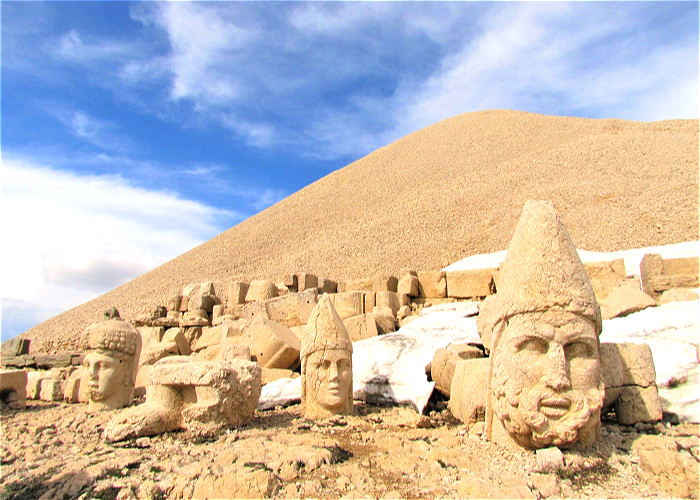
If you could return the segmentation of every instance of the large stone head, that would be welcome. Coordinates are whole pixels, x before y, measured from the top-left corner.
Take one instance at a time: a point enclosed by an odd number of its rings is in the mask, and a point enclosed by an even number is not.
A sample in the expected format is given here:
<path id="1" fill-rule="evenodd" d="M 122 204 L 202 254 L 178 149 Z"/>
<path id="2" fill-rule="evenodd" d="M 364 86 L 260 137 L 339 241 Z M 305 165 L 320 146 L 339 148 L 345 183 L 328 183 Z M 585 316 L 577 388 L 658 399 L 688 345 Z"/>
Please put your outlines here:
<path id="1" fill-rule="evenodd" d="M 328 296 L 324 294 L 312 312 L 306 328 L 306 334 L 301 346 L 302 401 L 304 416 L 308 418 L 320 418 L 340 414 L 352 414 L 353 407 L 352 360 L 352 344 L 348 332 Z"/>
<path id="2" fill-rule="evenodd" d="M 486 300 L 478 317 L 478 329 L 485 347 L 491 351 L 488 414 L 498 419 L 509 436 L 520 445 L 527 448 L 541 448 L 551 446 L 588 445 L 598 438 L 600 430 L 600 415 L 604 394 L 600 363 L 599 337 L 602 327 L 600 311 L 589 280 L 568 233 L 556 213 L 551 203 L 527 201 L 501 268 L 497 294 Z"/>
<path id="3" fill-rule="evenodd" d="M 88 383 L 89 409 L 99 409 L 103 408 L 116 409 L 127 406 L 132 402 L 136 375 L 141 347 L 141 338 L 138 332 L 128 323 L 120 319 L 110 319 L 105 321 L 88 326 L 81 336 L 81 346 L 87 353 L 84 359 L 85 379 Z"/>

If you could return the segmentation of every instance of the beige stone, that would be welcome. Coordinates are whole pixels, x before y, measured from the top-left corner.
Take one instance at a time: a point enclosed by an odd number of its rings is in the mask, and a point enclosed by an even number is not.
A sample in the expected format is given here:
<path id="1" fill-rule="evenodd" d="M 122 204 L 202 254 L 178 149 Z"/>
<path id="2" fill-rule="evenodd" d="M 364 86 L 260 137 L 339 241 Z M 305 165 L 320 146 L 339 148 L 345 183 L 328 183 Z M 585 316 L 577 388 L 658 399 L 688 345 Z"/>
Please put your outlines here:
<path id="1" fill-rule="evenodd" d="M 299 293 L 298 295 L 299 317 L 301 324 L 306 324 L 308 321 L 311 313 L 315 307 L 318 301 L 318 290 L 313 289 L 309 289 Z"/>
<path id="2" fill-rule="evenodd" d="M 371 312 L 377 304 L 377 292 L 364 292 L 364 312 Z"/>
<path id="3" fill-rule="evenodd" d="M 269 319 L 285 326 L 289 328 L 303 324 L 300 317 L 300 296 L 296 293 L 291 293 L 284 296 L 271 299 L 265 302 L 267 314 Z"/>
<path id="4" fill-rule="evenodd" d="M 655 384 L 656 375 L 654 363 L 651 350 L 648 344 L 622 343 L 616 344 L 623 366 L 623 374 L 622 385 L 626 386 L 631 385 L 636 385 L 642 387 L 648 387 Z"/>
<path id="5" fill-rule="evenodd" d="M 185 337 L 183 332 L 181 328 L 172 328 L 165 331 L 161 342 L 165 344 L 168 343 L 173 342 L 177 345 L 179 354 L 182 355 L 188 355 L 192 353 L 191 347 L 189 343 Z"/>
<path id="6" fill-rule="evenodd" d="M 456 344 L 451 344 L 446 348 L 455 353 L 462 359 L 473 359 L 480 358 L 484 357 L 484 353 L 481 349 L 471 344 L 467 344 L 460 343 Z"/>
<path id="7" fill-rule="evenodd" d="M 318 287 L 318 293 L 337 293 L 338 289 L 338 282 L 334 281 L 327 278 L 319 278 Z"/>
<path id="8" fill-rule="evenodd" d="M 485 269 L 480 269 L 456 271 L 449 271 L 446 273 L 447 291 L 447 296 L 455 298 L 474 298 L 485 297 L 494 293 L 495 287 L 493 284 L 493 272 L 496 268 L 487 268 Z"/>
<path id="9" fill-rule="evenodd" d="M 643 291 L 654 298 L 661 292 L 675 288 L 694 288 L 699 286 L 698 269 L 699 257 L 668 259 L 663 259 L 659 254 L 645 254 L 640 263 L 640 273 Z"/>
<path id="10" fill-rule="evenodd" d="M 396 331 L 396 321 L 395 317 L 391 314 L 391 310 L 387 308 L 379 308 L 375 307 L 372 312 L 374 316 L 378 333 L 380 335 L 391 333 Z"/>
<path id="11" fill-rule="evenodd" d="M 163 328 L 163 330 L 167 328 L 178 327 L 182 318 L 181 313 L 174 311 L 169 311 L 165 317 L 158 318 L 152 322 L 153 327 L 159 327 Z"/>
<path id="12" fill-rule="evenodd" d="M 290 329 L 273 321 L 258 317 L 253 320 L 240 342 L 250 347 L 251 358 L 259 363 L 262 367 L 273 368 L 291 368 L 299 364 L 300 340 Z"/>
<path id="13" fill-rule="evenodd" d="M 192 494 L 192 499 L 231 498 L 249 498 L 253 499 L 272 498 L 281 490 L 282 482 L 278 476 L 272 472 L 263 468 L 252 468 L 236 464 L 223 469 L 219 473 L 205 474 L 198 478 Z"/>
<path id="14" fill-rule="evenodd" d="M 211 318 L 212 318 L 212 323 L 222 316 L 224 315 L 224 306 L 220 304 L 218 305 L 213 306 Z"/>
<path id="15" fill-rule="evenodd" d="M 626 278 L 626 274 L 624 260 L 622 258 L 611 261 L 585 263 L 584 267 L 588 276 L 594 291 L 595 296 L 599 303 L 608 296 L 612 290 L 622 285 Z"/>
<path id="16" fill-rule="evenodd" d="M 70 403 L 86 403 L 90 400 L 83 386 L 82 388 L 82 382 L 85 376 L 84 368 L 80 367 L 71 373 L 66 381 L 63 397 L 64 401 Z"/>
<path id="17" fill-rule="evenodd" d="M 376 292 L 376 306 L 381 307 L 386 307 L 390 309 L 394 317 L 395 317 L 400 307 L 399 297 L 397 293 L 389 291 L 385 291 L 381 292 Z"/>
<path id="18" fill-rule="evenodd" d="M 182 296 L 178 294 L 173 296 L 168 299 L 166 308 L 168 312 L 180 312 L 180 308 L 182 299 Z"/>
<path id="19" fill-rule="evenodd" d="M 187 297 L 187 311 L 205 310 L 207 313 L 211 313 L 213 307 L 217 302 L 215 298 L 215 291 L 213 283 L 209 282 L 204 282 L 187 285 L 183 290 L 182 295 Z"/>
<path id="20" fill-rule="evenodd" d="M 624 377 L 625 368 L 618 348 L 618 344 L 612 343 L 601 343 L 600 346 L 602 376 L 605 388 L 605 396 L 603 406 L 604 409 L 608 409 L 620 395 Z"/>
<path id="21" fill-rule="evenodd" d="M 165 329 L 162 327 L 138 327 L 137 330 L 141 336 L 142 346 L 144 347 L 150 344 L 159 343 L 161 340 Z"/>
<path id="22" fill-rule="evenodd" d="M 412 310 L 409 306 L 405 305 L 400 307 L 396 314 L 396 317 L 398 321 L 400 321 L 412 315 Z"/>
<path id="23" fill-rule="evenodd" d="M 226 428 L 237 427 L 252 420 L 261 393 L 261 368 L 257 363 L 241 360 L 210 362 L 197 362 L 188 357 L 172 357 L 161 360 L 152 367 L 146 394 L 146 403 L 126 410 L 114 417 L 105 428 L 105 438 L 111 442 L 142 436 L 152 435 L 178 429 L 186 429 L 191 432 L 210 433 Z"/>
<path id="24" fill-rule="evenodd" d="M 548 447 L 550 448 L 538 449 L 536 453 L 536 458 L 539 471 L 554 472 L 564 468 L 564 460 L 562 452 L 556 447 Z"/>
<path id="25" fill-rule="evenodd" d="M 297 291 L 300 292 L 304 291 L 308 289 L 317 289 L 319 285 L 318 282 L 318 278 L 316 275 L 308 273 L 297 273 Z"/>
<path id="26" fill-rule="evenodd" d="M 396 293 L 398 285 L 398 279 L 393 276 L 383 276 L 381 277 L 376 277 L 373 281 L 373 286 L 372 291 L 377 292 L 392 292 Z"/>
<path id="27" fill-rule="evenodd" d="M 45 378 L 41 380 L 41 385 L 39 399 L 50 402 L 57 401 L 61 401 L 63 398 L 64 388 L 60 379 L 53 377 L 49 378 Z"/>
<path id="28" fill-rule="evenodd" d="M 248 283 L 239 281 L 232 281 L 228 286 L 226 308 L 227 313 L 232 305 L 245 303 L 247 293 L 250 285 Z"/>
<path id="29" fill-rule="evenodd" d="M 292 378 L 295 373 L 292 370 L 275 368 L 262 368 L 262 384 L 263 386 L 273 381 L 283 378 Z"/>
<path id="30" fill-rule="evenodd" d="M 196 309 L 198 310 L 187 311 L 182 317 L 180 321 L 179 326 L 184 328 L 187 327 L 196 327 L 207 326 L 211 325 L 208 313 L 202 309 Z"/>
<path id="31" fill-rule="evenodd" d="M 221 344 L 219 348 L 219 359 L 224 361 L 229 360 L 237 359 L 241 359 L 249 361 L 251 360 L 250 352 L 250 348 L 247 346 L 226 341 Z"/>
<path id="32" fill-rule="evenodd" d="M 0 401 L 9 408 L 15 410 L 24 409 L 26 406 L 27 393 L 26 395 L 27 379 L 27 372 L 23 370 L 0 370 Z"/>
<path id="33" fill-rule="evenodd" d="M 32 370 L 27 372 L 26 394 L 26 398 L 34 400 L 40 398 L 41 384 L 42 380 L 51 376 L 48 371 L 36 371 Z"/>
<path id="34" fill-rule="evenodd" d="M 353 409 L 352 358 L 352 344 L 347 330 L 331 301 L 329 294 L 324 294 L 313 311 L 307 325 L 302 343 L 301 358 L 301 396 L 303 413 L 306 418 L 324 418 L 328 416 L 340 414 L 352 414 Z"/>
<path id="35" fill-rule="evenodd" d="M 259 302 L 263 302 L 267 300 L 278 296 L 278 292 L 274 283 L 269 280 L 252 280 L 251 282 L 245 298 L 246 302 L 251 302 L 255 301 Z"/>
<path id="36" fill-rule="evenodd" d="M 141 337 L 134 327 L 122 320 L 116 319 L 93 324 L 87 327 L 82 334 L 80 342 L 81 346 L 87 353 L 82 363 L 88 378 L 89 402 L 88 409 L 92 411 L 100 409 L 118 409 L 131 404 L 133 400 L 133 396 L 141 348 Z M 63 397 L 63 390 L 59 394 Z"/>
<path id="37" fill-rule="evenodd" d="M 446 273 L 443 271 L 427 271 L 423 272 L 418 272 L 417 275 L 419 283 L 419 291 L 420 297 L 433 298 L 443 298 L 447 297 L 447 286 Z"/>
<path id="38" fill-rule="evenodd" d="M 397 293 L 400 295 L 406 295 L 410 297 L 416 297 L 420 296 L 418 276 L 415 274 L 408 273 L 401 278 L 397 285 Z"/>
<path id="39" fill-rule="evenodd" d="M 448 406 L 454 417 L 467 424 L 471 424 L 484 418 L 487 396 L 489 362 L 488 357 L 464 360 L 460 359 L 456 362 L 450 388 L 450 399 Z"/>
<path id="40" fill-rule="evenodd" d="M 374 284 L 373 283 L 373 279 L 368 278 L 366 279 L 359 279 L 351 280 L 347 281 L 346 286 L 346 291 L 373 291 Z"/>
<path id="41" fill-rule="evenodd" d="M 639 473 L 640 479 L 659 488 L 664 494 L 677 498 L 698 498 L 699 488 L 700 464 L 688 454 L 680 453 L 676 444 L 671 440 L 662 436 L 652 435 L 641 435 L 633 442 L 632 451 L 639 459 Z"/>
<path id="42" fill-rule="evenodd" d="M 328 295 L 337 314 L 343 319 L 358 315 L 364 314 L 364 294 L 360 291 L 349 291 L 340 293 Z"/>
<path id="43" fill-rule="evenodd" d="M 632 425 L 638 422 L 652 422 L 661 420 L 663 415 L 660 401 L 656 385 L 655 384 L 648 387 L 642 387 L 634 385 L 630 386 L 623 386 L 619 395 L 613 405 L 619 423 L 625 425 Z"/>
<path id="44" fill-rule="evenodd" d="M 197 352 L 212 346 L 217 346 L 221 344 L 223 338 L 228 337 L 229 324 L 223 324 L 215 327 L 204 327 L 202 330 L 202 335 L 196 340 L 192 346 L 192 351 Z"/>
<path id="45" fill-rule="evenodd" d="M 233 314 L 223 314 L 222 316 L 216 317 L 218 318 L 212 320 L 212 326 L 218 326 L 224 323 L 232 323 L 238 320 L 240 318 L 239 317 Z"/>
<path id="46" fill-rule="evenodd" d="M 601 314 L 603 319 L 608 319 L 625 316 L 642 310 L 646 308 L 656 306 L 656 301 L 651 297 L 640 290 L 627 285 L 623 285 L 615 288 L 610 291 L 606 298 L 600 301 Z"/>
<path id="47" fill-rule="evenodd" d="M 458 354 L 445 348 L 440 348 L 435 353 L 432 360 L 430 373 L 436 389 L 444 395 L 448 397 L 450 396 L 451 385 L 457 362 L 461 359 Z"/>
<path id="48" fill-rule="evenodd" d="M 674 302 L 691 301 L 698 300 L 698 295 L 695 291 L 685 288 L 673 288 L 662 292 L 658 298 L 658 304 L 661 305 L 670 303 Z"/>
<path id="49" fill-rule="evenodd" d="M 536 449 L 552 446 L 590 445 L 600 436 L 600 413 L 604 398 L 598 337 L 602 328 L 601 314 L 591 284 L 569 235 L 551 203 L 528 201 L 524 207 L 501 268 L 498 293 L 486 299 L 477 320 L 478 330 L 485 347 L 490 350 L 491 375 L 487 395 L 487 437 L 498 440 L 501 435 L 525 448 Z M 506 433 L 497 432 L 501 425 Z"/>
<path id="50" fill-rule="evenodd" d="M 378 332 L 375 316 L 370 313 L 350 317 L 343 320 L 345 326 L 352 342 L 357 341 L 377 336 Z"/>

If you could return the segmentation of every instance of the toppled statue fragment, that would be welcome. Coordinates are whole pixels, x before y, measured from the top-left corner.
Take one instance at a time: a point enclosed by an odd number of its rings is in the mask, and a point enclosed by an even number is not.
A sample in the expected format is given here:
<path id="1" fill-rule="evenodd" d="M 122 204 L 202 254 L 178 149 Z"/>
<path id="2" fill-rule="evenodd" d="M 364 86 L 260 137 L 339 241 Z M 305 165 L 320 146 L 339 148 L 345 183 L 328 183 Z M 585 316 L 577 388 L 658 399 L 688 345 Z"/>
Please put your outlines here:
<path id="1" fill-rule="evenodd" d="M 146 402 L 139 406 L 125 410 L 111 420 L 105 430 L 105 436 L 108 441 L 114 442 L 141 436 L 153 435 L 180 429 L 198 433 L 212 433 L 226 427 L 233 428 L 244 424 L 252 420 L 261 392 L 261 368 L 257 363 L 240 359 L 233 359 L 225 361 L 199 362 L 185 356 L 172 356 L 159 360 L 149 371 L 149 381 L 146 391 Z"/>
<path id="2" fill-rule="evenodd" d="M 346 328 L 327 294 L 324 294 L 312 312 L 307 326 L 306 335 L 301 346 L 301 367 L 302 389 L 301 398 L 305 418 L 320 418 L 342 414 L 348 415 L 353 413 L 352 343 Z"/>
<path id="3" fill-rule="evenodd" d="M 110 315 L 118 319 L 110 319 L 88 326 L 81 335 L 80 345 L 87 353 L 83 362 L 88 384 L 89 410 L 108 409 L 118 409 L 132 404 L 141 346 L 141 337 L 137 330 L 128 323 L 119 318 L 115 308 Z"/>
<path id="4" fill-rule="evenodd" d="M 600 430 L 600 413 L 604 396 L 604 387 L 601 372 L 599 338 L 602 328 L 601 313 L 588 277 L 567 231 L 550 202 L 528 201 L 525 205 L 502 266 L 497 294 L 486 299 L 478 319 L 478 329 L 484 345 L 491 352 L 486 421 L 487 437 L 496 440 L 510 438 L 522 447 L 536 449 L 554 446 L 589 445 L 599 438 Z"/>

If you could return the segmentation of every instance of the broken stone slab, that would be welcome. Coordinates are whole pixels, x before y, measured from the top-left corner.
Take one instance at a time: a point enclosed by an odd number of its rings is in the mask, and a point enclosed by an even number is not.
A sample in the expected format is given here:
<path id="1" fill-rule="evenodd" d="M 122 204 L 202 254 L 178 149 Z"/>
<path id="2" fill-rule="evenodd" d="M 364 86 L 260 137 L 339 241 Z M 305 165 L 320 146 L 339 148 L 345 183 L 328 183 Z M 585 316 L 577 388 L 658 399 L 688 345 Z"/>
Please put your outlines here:
<path id="1" fill-rule="evenodd" d="M 536 452 L 536 458 L 539 471 L 546 472 L 554 472 L 563 469 L 564 465 L 564 460 L 563 455 L 560 449 L 556 447 L 550 447 L 548 448 L 538 449 Z"/>
<path id="2" fill-rule="evenodd" d="M 63 399 L 64 387 L 61 380 L 51 377 L 53 378 L 45 378 L 41 380 L 40 384 L 39 400 L 50 402 L 56 401 L 60 401 Z"/>
<path id="3" fill-rule="evenodd" d="M 700 466 L 697 460 L 688 454 L 679 452 L 677 444 L 668 438 L 660 435 L 648 435 L 644 434 L 635 439 L 631 452 L 639 458 L 640 478 L 646 482 L 655 486 L 667 495 L 677 498 L 697 498 L 699 489 L 698 479 L 700 475 Z"/>
<path id="4" fill-rule="evenodd" d="M 308 273 L 297 273 L 296 277 L 297 279 L 297 291 L 300 292 L 304 291 L 308 289 L 318 289 L 319 284 L 318 282 L 318 278 L 316 275 Z"/>
<path id="5" fill-rule="evenodd" d="M 291 293 L 284 296 L 271 299 L 265 302 L 266 311 L 269 319 L 285 326 L 289 328 L 303 324 L 300 317 L 300 306 L 301 300 L 298 293 Z"/>
<path id="6" fill-rule="evenodd" d="M 493 283 L 493 272 L 496 268 L 487 268 L 485 269 L 479 269 L 456 271 L 449 271 L 446 273 L 447 291 L 447 296 L 454 298 L 476 298 L 485 297 L 495 292 L 495 286 Z"/>
<path id="7" fill-rule="evenodd" d="M 27 399 L 33 399 L 31 400 L 39 399 L 40 395 L 41 387 L 41 382 L 43 379 L 51 377 L 50 372 L 46 371 L 37 371 L 31 370 L 27 372 L 26 395 Z"/>
<path id="8" fill-rule="evenodd" d="M 4 342 L 2 342 L 0 350 L 0 354 L 3 358 L 13 356 L 20 356 L 29 354 L 30 342 L 31 340 L 17 337 L 15 337 Z"/>
<path id="9" fill-rule="evenodd" d="M 376 292 L 364 292 L 364 310 L 365 312 L 369 312 L 373 310 L 373 309 L 376 305 Z"/>
<path id="10" fill-rule="evenodd" d="M 448 406 L 453 416 L 466 424 L 471 424 L 484 419 L 485 414 L 489 367 L 489 362 L 488 358 L 463 359 L 456 361 L 450 388 L 450 399 Z"/>
<path id="11" fill-rule="evenodd" d="M 14 410 L 24 409 L 26 406 L 27 372 L 23 370 L 0 370 L 0 401 L 7 407 Z"/>
<path id="12" fill-rule="evenodd" d="M 329 295 L 328 295 L 336 311 L 342 320 L 349 317 L 364 314 L 364 294 L 360 291 L 348 291 Z"/>
<path id="13" fill-rule="evenodd" d="M 672 288 L 661 293 L 657 301 L 659 305 L 668 304 L 668 303 L 677 302 L 691 301 L 698 300 L 698 295 L 695 291 L 685 288 Z"/>
<path id="14" fill-rule="evenodd" d="M 26 368 L 36 368 L 36 363 L 34 355 L 8 356 L 2 355 L 0 359 L 2 367 L 19 369 Z"/>
<path id="15" fill-rule="evenodd" d="M 337 293 L 338 289 L 338 282 L 334 281 L 327 278 L 319 278 L 318 286 L 317 289 L 320 294 L 326 293 L 330 294 Z"/>
<path id="16" fill-rule="evenodd" d="M 377 330 L 379 335 L 384 335 L 396 331 L 396 320 L 394 316 L 388 308 L 380 308 L 374 307 L 372 313 L 374 316 Z"/>
<path id="17" fill-rule="evenodd" d="M 603 319 L 608 319 L 625 316 L 642 310 L 648 307 L 652 307 L 656 306 L 656 301 L 651 297 L 640 290 L 638 284 L 631 286 L 628 284 L 624 284 L 611 290 L 604 299 L 599 301 L 601 312 Z"/>
<path id="18" fill-rule="evenodd" d="M 605 261 L 584 263 L 584 267 L 588 276 L 594 291 L 596 298 L 599 302 L 607 297 L 612 290 L 622 285 L 626 278 L 626 272 L 624 259 L 620 258 L 612 261 Z"/>
<path id="19" fill-rule="evenodd" d="M 195 327 L 210 326 L 210 321 L 209 316 L 206 310 L 200 309 L 195 310 L 191 310 L 185 313 L 182 317 L 180 321 L 179 326 L 184 328 L 187 327 Z"/>
<path id="20" fill-rule="evenodd" d="M 35 354 L 34 356 L 36 367 L 40 369 L 50 369 L 56 367 L 67 367 L 72 366 L 72 362 L 74 353 L 59 353 L 57 354 Z"/>
<path id="21" fill-rule="evenodd" d="M 263 302 L 267 300 L 278 296 L 278 292 L 277 288 L 273 282 L 269 280 L 252 280 L 246 295 L 246 302 L 251 302 L 255 301 L 259 302 Z"/>
<path id="22" fill-rule="evenodd" d="M 88 388 L 88 382 L 87 375 L 83 367 L 79 367 L 71 373 L 66 380 L 63 398 L 66 403 L 88 403 L 89 399 Z"/>
<path id="23" fill-rule="evenodd" d="M 381 291 L 376 293 L 376 298 L 375 303 L 377 307 L 386 307 L 391 310 L 392 316 L 396 317 L 396 315 L 400 307 L 399 297 L 397 293 L 389 291 Z M 366 309 L 367 311 L 371 311 L 373 309 Z"/>
<path id="24" fill-rule="evenodd" d="M 445 348 L 437 349 L 430 365 L 430 370 L 431 378 L 435 384 L 435 389 L 444 395 L 450 398 L 451 385 L 455 370 L 456 364 L 460 358 L 458 354 Z"/>
<path id="25" fill-rule="evenodd" d="M 258 317 L 252 322 L 241 339 L 241 343 L 250 347 L 251 358 L 259 363 L 261 367 L 274 368 L 293 368 L 299 364 L 300 340 L 290 329 L 273 321 Z"/>
<path id="26" fill-rule="evenodd" d="M 183 332 L 182 328 L 172 328 L 165 331 L 161 342 L 165 344 L 173 342 L 177 345 L 179 354 L 182 355 L 189 355 L 192 351 L 190 345 Z"/>
<path id="27" fill-rule="evenodd" d="M 406 295 L 410 297 L 420 297 L 419 284 L 418 276 L 414 273 L 408 273 L 401 278 L 397 285 L 397 293 L 400 295 Z"/>
<path id="28" fill-rule="evenodd" d="M 197 352 L 211 346 L 220 345 L 222 341 L 222 339 L 228 336 L 229 324 L 224 324 L 214 327 L 206 327 L 202 329 L 202 335 L 196 340 L 192 346 L 193 352 Z"/>
<path id="29" fill-rule="evenodd" d="M 227 313 L 232 305 L 241 304 L 245 303 L 246 296 L 250 286 L 248 283 L 239 281 L 234 281 L 229 284 L 228 289 L 226 307 Z"/>
<path id="30" fill-rule="evenodd" d="M 633 386 L 623 386 L 617 399 L 613 404 L 618 422 L 624 425 L 633 425 L 638 422 L 654 422 L 659 421 L 663 418 L 661 403 L 656 385 L 652 385 L 648 387 Z"/>
<path id="31" fill-rule="evenodd" d="M 423 272 L 418 272 L 417 275 L 419 283 L 419 291 L 420 297 L 431 298 L 447 298 L 447 286 L 446 273 L 443 271 L 425 271 Z"/>
<path id="32" fill-rule="evenodd" d="M 374 278 L 372 291 L 379 292 L 392 292 L 396 293 L 398 286 L 398 279 L 394 276 L 383 276 Z"/>
<path id="33" fill-rule="evenodd" d="M 342 320 L 349 334 L 351 341 L 357 341 L 376 336 L 379 334 L 377 328 L 376 317 L 370 313 L 350 317 Z"/>
<path id="34" fill-rule="evenodd" d="M 262 370 L 258 364 L 250 361 L 238 360 L 211 362 L 197 362 L 188 357 L 175 357 L 162 360 L 152 367 L 146 394 L 146 403 L 123 411 L 111 420 L 105 429 L 105 437 L 110 443 L 136 437 L 152 435 L 178 429 L 186 429 L 191 432 L 206 434 L 240 426 L 252 420 L 260 395 Z"/>
<path id="35" fill-rule="evenodd" d="M 674 288 L 694 288 L 699 286 L 698 269 L 699 258 L 695 257 L 668 259 L 664 259 L 658 254 L 645 254 L 640 263 L 640 272 L 643 291 L 649 295 L 655 297 L 662 292 Z"/>
<path id="36" fill-rule="evenodd" d="M 155 327 L 139 327 L 135 329 L 139 332 L 142 342 L 142 348 L 145 348 L 147 345 L 160 343 L 164 333 L 165 329 L 164 327 L 153 326 Z"/>
<path id="37" fill-rule="evenodd" d="M 212 324 L 219 318 L 224 315 L 224 306 L 220 304 L 218 304 L 214 306 L 213 307 L 211 316 L 212 320 Z"/>

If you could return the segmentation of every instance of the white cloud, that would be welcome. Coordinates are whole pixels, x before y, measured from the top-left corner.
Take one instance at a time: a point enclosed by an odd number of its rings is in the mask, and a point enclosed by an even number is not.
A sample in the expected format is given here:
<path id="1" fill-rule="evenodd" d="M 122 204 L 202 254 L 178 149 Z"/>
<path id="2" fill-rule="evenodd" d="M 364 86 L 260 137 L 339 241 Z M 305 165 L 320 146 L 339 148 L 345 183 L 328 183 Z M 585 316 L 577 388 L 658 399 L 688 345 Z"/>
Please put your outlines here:
<path id="1" fill-rule="evenodd" d="M 103 149 L 117 151 L 127 151 L 133 149 L 133 142 L 125 136 L 117 133 L 115 125 L 107 121 L 97 119 L 82 111 L 70 111 L 60 107 L 48 107 L 47 111 L 65 125 L 71 134 L 79 139 Z"/>
<path id="2" fill-rule="evenodd" d="M 225 229 L 217 225 L 217 218 L 230 217 L 229 213 L 164 192 L 151 191 L 136 187 L 116 176 L 82 176 L 30 163 L 20 158 L 2 158 L 2 233 L 6 236 L 3 246 L 2 268 L 3 329 L 22 324 L 25 319 L 7 316 L 33 310 L 37 321 L 86 301 L 121 284 L 209 239 Z"/>

